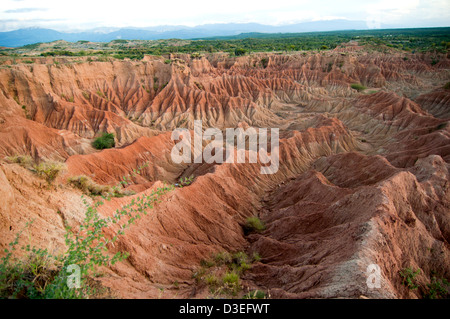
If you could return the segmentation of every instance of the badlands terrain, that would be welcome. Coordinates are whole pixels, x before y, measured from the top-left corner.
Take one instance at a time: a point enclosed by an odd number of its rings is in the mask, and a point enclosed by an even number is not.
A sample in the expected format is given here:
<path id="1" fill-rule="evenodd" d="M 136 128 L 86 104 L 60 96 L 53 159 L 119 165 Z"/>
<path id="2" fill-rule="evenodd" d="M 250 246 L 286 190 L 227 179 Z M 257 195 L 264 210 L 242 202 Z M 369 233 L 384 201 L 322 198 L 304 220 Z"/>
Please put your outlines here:
<path id="1" fill-rule="evenodd" d="M 92 202 L 98 199 L 68 182 L 79 176 L 88 176 L 96 185 L 113 186 L 135 169 L 149 163 L 126 187 L 126 196 L 115 197 L 98 208 L 101 216 L 109 216 L 133 199 L 162 185 L 179 183 L 180 178 L 193 176 L 192 184 L 166 193 L 149 213 L 133 225 L 109 248 L 112 253 L 122 251 L 131 254 L 126 260 L 100 269 L 95 281 L 107 288 L 111 298 L 203 298 L 221 296 L 211 288 L 212 279 L 205 280 L 199 272 L 205 272 L 210 258 L 220 253 L 244 252 L 249 256 L 258 256 L 240 276 L 237 297 L 251 290 L 259 290 L 271 298 L 424 298 L 433 279 L 450 279 L 450 88 L 450 60 L 448 54 L 440 54 L 438 62 L 432 54 L 395 51 L 375 52 L 351 42 L 332 50 L 278 54 L 262 53 L 233 57 L 219 53 L 196 56 L 178 54 L 162 57 L 147 55 L 141 61 L 109 59 L 99 61 L 85 57 L 31 57 L 0 60 L 0 245 L 1 253 L 30 220 L 34 221 L 22 234 L 23 242 L 57 252 L 65 249 L 65 225 L 77 226 L 87 211 L 81 196 Z M 203 120 L 203 128 L 280 128 L 279 170 L 273 175 L 260 175 L 260 163 L 209 164 L 205 163 L 174 163 L 171 158 L 172 131 L 177 128 L 193 129 L 194 120 Z M 27 155 L 35 162 L 61 162 L 66 167 L 50 185 L 33 171 L 13 159 Z M 115 133 L 115 147 L 97 151 L 91 143 L 104 132 Z M 367 266 L 377 264 L 381 271 L 380 288 L 368 288 Z M 257 216 L 266 225 L 262 231 L 247 231 L 244 227 L 248 218 Z M 420 270 L 414 279 L 418 289 L 409 288 L 401 274 L 405 269 Z M 110 238 L 116 230 L 112 227 L 105 232 Z M 360 90 L 352 88 L 354 83 L 365 85 Z"/>

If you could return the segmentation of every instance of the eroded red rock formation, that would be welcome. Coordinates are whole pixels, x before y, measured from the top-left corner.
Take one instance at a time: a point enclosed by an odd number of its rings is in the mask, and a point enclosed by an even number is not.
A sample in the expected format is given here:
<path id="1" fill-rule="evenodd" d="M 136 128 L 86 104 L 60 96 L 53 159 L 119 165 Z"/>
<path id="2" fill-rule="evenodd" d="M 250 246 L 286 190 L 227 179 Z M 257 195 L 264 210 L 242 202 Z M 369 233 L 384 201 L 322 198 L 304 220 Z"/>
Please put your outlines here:
<path id="1" fill-rule="evenodd" d="M 330 52 L 285 55 L 263 54 L 234 58 L 219 54 L 196 59 L 183 55 L 172 55 L 170 65 L 158 58 L 146 57 L 142 61 L 78 62 L 68 58 L 55 65 L 51 59 L 35 59 L 33 64 L 20 64 L 0 69 L 0 152 L 1 156 L 30 155 L 36 159 L 65 161 L 68 170 L 57 181 L 59 187 L 50 188 L 29 170 L 3 160 L 0 167 L 0 245 L 5 246 L 30 218 L 36 220 L 29 230 L 34 244 L 56 250 L 64 249 L 64 223 L 77 224 L 84 216 L 81 192 L 66 183 L 69 176 L 87 175 L 98 184 L 113 185 L 129 172 L 148 162 L 141 175 L 133 178 L 130 188 L 137 194 L 115 199 L 100 207 L 102 215 L 109 216 L 133 198 L 147 194 L 164 181 L 175 183 L 179 177 L 194 175 L 194 184 L 168 193 L 149 215 L 131 228 L 112 250 L 123 250 L 131 253 L 127 261 L 103 270 L 107 274 L 100 280 L 121 297 L 160 297 L 161 286 L 166 288 L 164 297 L 202 297 L 205 292 L 196 288 L 192 273 L 202 259 L 222 250 L 257 252 L 263 257 L 243 278 L 246 285 L 269 291 L 276 298 L 312 298 L 356 297 L 411 298 L 423 296 L 421 291 L 410 291 L 402 284 L 398 272 L 405 267 L 421 268 L 422 272 L 418 279 L 422 285 L 428 284 L 433 273 L 449 278 L 450 202 L 449 176 L 450 136 L 448 91 L 441 88 L 450 75 L 448 59 L 432 66 L 427 56 L 373 53 L 356 46 L 351 50 L 340 48 Z M 260 164 L 175 164 L 169 156 L 172 148 L 171 131 L 179 127 L 193 129 L 193 120 L 202 119 L 204 127 L 280 127 L 280 167 L 275 175 L 260 175 Z M 259 215 L 268 227 L 263 233 L 246 236 L 241 228 L 247 217 Z M 97 152 L 91 145 L 93 139 L 103 132 L 116 133 L 116 148 Z M 382 289 L 369 289 L 366 284 L 366 267 L 377 263 L 382 269 Z M 360 94 L 349 86 L 360 82 L 369 88 Z M 182 284 L 175 290 L 173 282 Z"/>

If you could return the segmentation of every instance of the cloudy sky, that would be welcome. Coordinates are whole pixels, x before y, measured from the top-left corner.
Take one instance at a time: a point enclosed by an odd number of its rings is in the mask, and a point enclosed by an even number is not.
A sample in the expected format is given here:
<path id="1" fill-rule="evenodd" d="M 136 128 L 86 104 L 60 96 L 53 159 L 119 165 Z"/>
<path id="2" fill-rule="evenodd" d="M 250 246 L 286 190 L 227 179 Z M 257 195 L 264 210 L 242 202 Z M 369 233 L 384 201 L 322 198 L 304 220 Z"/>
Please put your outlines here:
<path id="1" fill-rule="evenodd" d="M 44 27 L 64 31 L 70 31 L 103 27 L 123 27 L 130 26 L 141 27 L 161 25 L 184 25 L 193 26 L 208 23 L 236 23 L 255 22 L 263 24 L 277 25 L 320 20 L 341 19 L 368 21 L 378 21 L 383 24 L 404 27 L 450 26 L 450 0 L 375 0 L 371 1 L 351 0 L 331 0 L 327 1 L 315 0 L 260 0 L 256 1 L 232 0 L 221 1 L 201 0 L 140 1 L 134 0 L 80 0 L 72 1 L 50 0 L 2 0 L 0 11 L 0 31 L 7 31 L 27 27 Z"/>

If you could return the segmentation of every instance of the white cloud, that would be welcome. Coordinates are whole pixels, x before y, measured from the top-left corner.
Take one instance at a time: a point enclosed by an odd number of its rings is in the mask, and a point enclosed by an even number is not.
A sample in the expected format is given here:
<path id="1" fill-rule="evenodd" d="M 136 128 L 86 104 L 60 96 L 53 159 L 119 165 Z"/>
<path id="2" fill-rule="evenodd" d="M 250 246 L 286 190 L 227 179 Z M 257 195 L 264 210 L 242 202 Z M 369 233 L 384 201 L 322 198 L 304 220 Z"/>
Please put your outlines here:
<path id="1" fill-rule="evenodd" d="M 139 27 L 161 25 L 188 25 L 192 26 L 207 23 L 252 22 L 277 25 L 306 21 L 314 21 L 334 18 L 356 20 L 363 20 L 375 17 L 385 24 L 399 24 L 404 26 L 413 27 L 417 21 L 445 26 L 449 24 L 450 0 L 444 0 L 377 0 L 373 1 L 347 0 L 334 1 L 306 0 L 260 0 L 256 1 L 230 0 L 225 1 L 197 0 L 146 1 L 130 0 L 101 0 L 97 1 L 89 0 L 80 0 L 67 2 L 58 0 L 42 0 L 38 2 L 34 0 L 2 0 L 2 9 L 0 9 L 0 30 L 37 25 L 36 26 L 64 29 L 73 29 L 112 26 L 120 27 L 129 26 L 135 26 Z M 59 18 L 64 21 L 54 21 Z M 32 8 L 41 10 L 28 10 Z"/>
<path id="2" fill-rule="evenodd" d="M 382 0 L 375 3 L 368 4 L 366 7 L 366 11 L 368 16 L 377 17 L 384 23 L 391 23 L 411 14 L 411 12 L 419 6 L 420 0 Z"/>

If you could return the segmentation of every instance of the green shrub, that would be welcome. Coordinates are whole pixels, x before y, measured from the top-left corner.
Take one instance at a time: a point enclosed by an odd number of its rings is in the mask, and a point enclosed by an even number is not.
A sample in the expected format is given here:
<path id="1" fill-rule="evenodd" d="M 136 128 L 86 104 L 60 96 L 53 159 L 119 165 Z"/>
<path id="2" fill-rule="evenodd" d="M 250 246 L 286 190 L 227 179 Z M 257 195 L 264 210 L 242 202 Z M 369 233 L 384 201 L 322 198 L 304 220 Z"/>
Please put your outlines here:
<path id="1" fill-rule="evenodd" d="M 93 145 L 93 147 L 99 150 L 110 148 L 114 147 L 115 145 L 114 134 L 112 133 L 103 133 L 102 136 L 101 136 L 94 140 Z"/>
<path id="2" fill-rule="evenodd" d="M 237 265 L 240 265 L 244 263 L 248 263 L 249 261 L 249 259 L 246 253 L 241 251 L 234 254 L 233 253 L 233 257 L 232 262 Z"/>
<path id="3" fill-rule="evenodd" d="M 128 190 L 122 188 L 132 183 L 131 177 L 141 174 L 142 169 L 148 166 L 148 163 L 146 163 L 136 168 L 138 169 L 133 169 L 132 173 L 125 176 L 122 179 L 117 185 L 113 186 L 104 185 L 100 185 L 94 182 L 90 177 L 82 175 L 80 176 L 74 176 L 69 178 L 68 181 L 69 184 L 81 190 L 88 195 L 100 196 L 121 197 L 133 195 L 136 192 Z M 177 183 L 178 187 L 187 186 L 193 181 L 193 177 L 185 178 L 179 180 L 183 183 L 178 184 Z"/>
<path id="4" fill-rule="evenodd" d="M 420 269 L 418 269 L 415 271 L 414 272 L 412 268 L 404 268 L 399 273 L 402 278 L 402 283 L 410 289 L 414 290 L 418 288 L 418 286 L 416 282 L 416 277 L 419 273 L 420 275 Z"/>
<path id="5" fill-rule="evenodd" d="M 22 108 L 25 114 L 25 116 L 27 119 L 31 119 L 31 118 L 30 114 L 29 114 L 26 106 L 24 105 L 22 105 Z"/>
<path id="6" fill-rule="evenodd" d="M 8 162 L 16 163 L 25 168 L 30 169 L 31 169 L 34 164 L 35 163 L 33 158 L 31 156 L 25 155 L 13 155 L 15 156 L 10 156 L 6 158 Z"/>
<path id="7" fill-rule="evenodd" d="M 82 175 L 83 176 L 75 176 L 71 177 L 68 179 L 68 183 L 81 190 L 86 194 L 91 195 L 105 195 L 111 192 L 111 188 L 108 186 L 100 185 L 94 182 L 90 177 Z"/>
<path id="8" fill-rule="evenodd" d="M 240 273 L 242 273 L 252 268 L 252 267 L 249 263 L 245 262 L 242 262 L 237 268 L 237 272 Z"/>
<path id="9" fill-rule="evenodd" d="M 267 58 L 262 58 L 261 60 L 261 64 L 263 68 L 267 68 L 269 61 L 269 59 Z"/>
<path id="10" fill-rule="evenodd" d="M 57 273 L 58 267 L 49 256 L 48 250 L 45 250 L 27 247 L 23 249 L 28 253 L 22 260 L 15 260 L 13 263 L 12 253 L 6 248 L 7 255 L 1 259 L 0 268 L 0 298 L 39 298 L 44 294 L 47 287 L 54 279 Z M 15 250 L 15 246 L 18 242 L 18 237 L 16 240 L 9 245 L 10 249 Z"/>
<path id="11" fill-rule="evenodd" d="M 64 163 L 52 161 L 47 161 L 49 162 L 42 162 L 34 165 L 34 170 L 38 176 L 39 176 L 45 179 L 49 185 L 50 185 L 65 168 L 66 167 Z"/>
<path id="12" fill-rule="evenodd" d="M 241 251 L 241 252 L 234 253 L 232 256 L 232 260 L 225 265 L 227 265 L 229 270 L 234 272 L 238 274 L 241 274 L 250 269 L 251 269 L 251 265 L 252 261 L 248 256 L 246 253 Z"/>
<path id="13" fill-rule="evenodd" d="M 197 283 L 205 282 L 209 286 L 210 292 L 214 295 L 236 295 L 242 288 L 240 282 L 240 276 L 250 269 L 255 258 L 251 258 L 244 252 L 240 251 L 232 254 L 224 251 L 214 255 L 209 259 L 203 259 L 200 263 L 201 267 L 193 275 Z M 260 257 L 256 252 L 253 256 Z"/>
<path id="14" fill-rule="evenodd" d="M 46 180 L 49 185 L 53 182 L 62 171 L 66 169 L 66 165 L 62 162 L 50 161 L 45 161 L 37 162 L 31 157 L 27 155 L 17 155 L 11 156 L 6 158 L 9 162 L 16 163 L 23 167 L 32 171 L 40 177 Z"/>
<path id="15" fill-rule="evenodd" d="M 351 88 L 357 90 L 359 92 L 360 92 L 366 89 L 366 87 L 358 83 L 353 83 L 352 85 L 351 83 Z"/>
<path id="16" fill-rule="evenodd" d="M 427 285 L 428 289 L 428 290 L 425 294 L 425 298 L 430 299 L 435 299 L 448 298 L 449 292 L 450 284 L 445 278 L 439 279 L 435 277 L 432 277 L 431 283 Z"/>
<path id="17" fill-rule="evenodd" d="M 235 48 L 234 53 L 237 56 L 241 56 L 245 55 L 247 51 L 245 49 L 241 48 Z"/>
<path id="18" fill-rule="evenodd" d="M 255 217 L 250 217 L 246 219 L 246 222 L 243 228 L 244 228 L 244 231 L 246 234 L 254 232 L 260 232 L 266 229 L 264 224 L 258 217 L 254 216 Z"/>
<path id="19" fill-rule="evenodd" d="M 220 265 L 224 265 L 228 264 L 232 262 L 232 257 L 230 253 L 226 252 L 219 252 L 213 257 L 216 264 L 220 266 Z"/>

